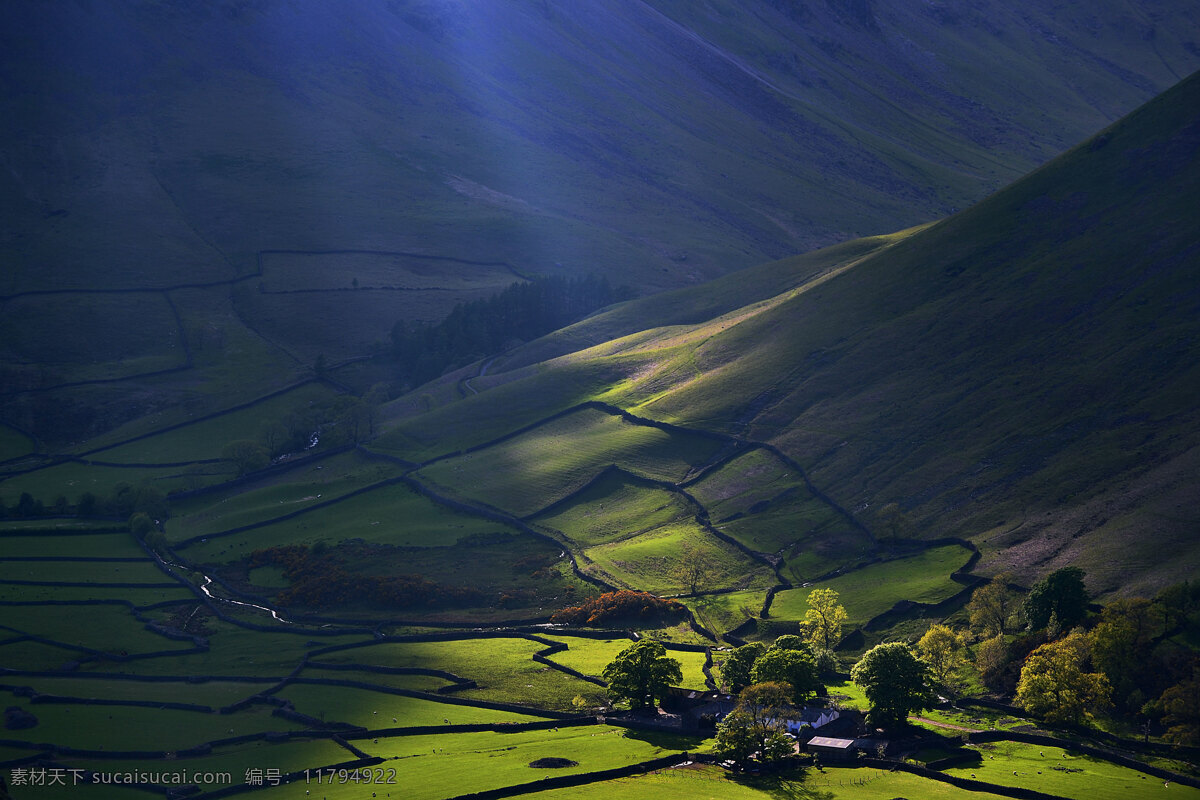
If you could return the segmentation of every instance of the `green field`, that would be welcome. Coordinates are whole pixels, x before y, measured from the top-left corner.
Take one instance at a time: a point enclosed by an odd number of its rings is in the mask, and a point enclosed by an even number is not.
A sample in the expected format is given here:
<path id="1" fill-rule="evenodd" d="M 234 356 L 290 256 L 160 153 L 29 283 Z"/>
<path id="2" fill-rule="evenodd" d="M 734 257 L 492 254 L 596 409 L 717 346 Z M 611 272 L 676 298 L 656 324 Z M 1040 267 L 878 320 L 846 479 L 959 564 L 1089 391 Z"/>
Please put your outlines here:
<path id="1" fill-rule="evenodd" d="M 73 561 L 0 561 L 0 579 L 9 580 L 72 582 L 123 583 L 137 583 L 154 584 L 175 582 L 170 577 L 156 566 L 154 561 L 147 557 L 144 561 L 132 562 Z"/>
<path id="2" fill-rule="evenodd" d="M 256 524 L 303 509 L 314 502 L 329 500 L 399 474 L 399 470 L 390 465 L 367 459 L 356 453 L 347 453 L 324 459 L 317 463 L 258 482 L 250 486 L 240 486 L 172 503 L 172 517 L 165 523 L 169 538 L 177 540 L 210 534 L 249 524 Z"/>
<path id="3" fill-rule="evenodd" d="M 72 462 L 67 462 L 11 477 L 0 484 L 0 490 L 6 503 L 14 504 L 21 493 L 28 492 L 36 498 L 48 500 L 61 496 L 74 504 L 86 491 L 100 497 L 110 496 L 117 485 L 125 483 L 135 486 L 149 484 L 165 494 L 175 491 L 192 490 L 236 478 L 236 470 L 231 464 L 219 463 L 196 465 L 194 469 L 190 467 L 143 467 L 101 466 Z"/>
<path id="4" fill-rule="evenodd" d="M 807 595 L 816 588 L 827 588 L 836 590 L 849 615 L 848 624 L 858 626 L 887 611 L 900 600 L 908 600 L 921 603 L 935 603 L 948 598 L 962 590 L 963 586 L 950 579 L 950 573 L 962 567 L 970 557 L 970 551 L 959 545 L 946 545 L 925 550 L 918 554 L 876 564 L 801 588 L 786 590 L 776 594 L 770 610 L 772 619 L 789 620 L 802 620 L 807 609 Z"/>
<path id="5" fill-rule="evenodd" d="M 1200 789 L 1173 783 L 1164 790 L 1163 780 L 1091 757 L 1072 753 L 1059 748 L 1011 742 L 998 742 L 974 747 L 982 754 L 982 764 L 972 767 L 951 767 L 945 773 L 969 778 L 973 772 L 978 779 L 1002 785 L 1027 788 L 1076 800 L 1125 800 L 1132 797 L 1169 796 L 1193 799 L 1200 798 Z"/>
<path id="6" fill-rule="evenodd" d="M 694 765 L 660 770 L 642 776 L 613 780 L 567 789 L 548 790 L 528 795 L 533 800 L 640 800 L 647 797 L 656 800 L 763 800 L 785 798 L 804 800 L 894 800 L 907 797 L 935 800 L 1000 800 L 1001 795 L 970 791 L 904 773 L 867 769 L 825 768 L 821 770 L 804 770 L 779 778 L 735 776 L 717 767 Z"/>
<path id="7" fill-rule="evenodd" d="M 22 707 L 37 716 L 38 724 L 17 734 L 15 738 L 26 741 L 52 743 L 82 749 L 117 749 L 113 733 L 119 731 L 121 749 L 170 751 L 194 746 L 217 739 L 263 731 L 281 731 L 299 729 L 304 726 L 271 715 L 271 706 L 258 705 L 230 714 L 209 713 L 161 708 L 107 705 L 87 705 L 44 703 L 31 704 L 23 698 L 14 698 L 11 704 Z"/>
<path id="8" fill-rule="evenodd" d="M 396 766 L 406 797 L 434 799 L 484 789 L 535 781 L 549 774 L 568 774 L 606 769 L 646 760 L 697 745 L 698 740 L 664 735 L 646 735 L 607 726 L 585 726 L 515 733 L 475 733 L 381 739 L 379 744 L 357 742 L 365 751 L 391 759 L 385 766 Z M 553 770 L 530 768 L 530 762 L 547 757 L 565 758 L 578 762 L 578 766 Z"/>
<path id="9" fill-rule="evenodd" d="M 33 451 L 34 443 L 29 437 L 13 428 L 6 425 L 0 424 L 0 461 L 18 458 Z"/>
<path id="10" fill-rule="evenodd" d="M 562 504 L 534 517 L 531 521 L 559 532 L 575 546 L 585 548 L 609 543 L 692 517 L 697 511 L 682 495 L 656 486 L 637 482 L 618 472 L 609 472 Z"/>
<path id="11" fill-rule="evenodd" d="M 41 694 L 78 698 L 188 703 L 220 708 L 262 691 L 271 684 L 267 683 L 216 680 L 210 681 L 147 681 L 104 678 L 33 676 L 9 676 L 2 682 L 16 686 L 29 686 Z"/>
<path id="12" fill-rule="evenodd" d="M 581 637 L 546 635 L 542 638 L 568 644 L 568 650 L 548 656 L 551 660 L 587 675 L 600 677 L 604 667 L 614 659 L 616 655 L 634 643 L 626 638 L 605 640 Z M 686 688 L 704 689 L 706 685 L 702 668 L 705 662 L 705 653 L 669 649 L 667 655 L 679 661 L 682 665 L 683 681 L 680 685 Z"/>
<path id="13" fill-rule="evenodd" d="M 661 594 L 678 594 L 691 591 L 686 575 L 680 573 L 690 562 L 703 561 L 707 566 L 707 572 L 699 588 L 713 589 L 735 586 L 743 588 L 765 588 L 775 582 L 773 573 L 767 566 L 705 531 L 700 525 L 689 520 L 662 526 L 652 531 L 587 549 L 582 554 L 600 576 L 620 586 L 641 589 Z"/>
<path id="14" fill-rule="evenodd" d="M 346 539 L 359 539 L 397 547 L 449 547 L 464 537 L 517 532 L 503 524 L 455 511 L 435 503 L 402 484 L 393 484 L 380 487 L 327 507 L 319 508 L 284 521 L 266 524 L 248 531 L 192 544 L 184 551 L 190 559 L 205 562 L 221 562 L 239 559 L 255 550 L 283 544 L 325 542 L 332 545 Z M 324 502 L 325 496 L 305 495 L 287 509 L 294 510 L 303 503 Z M 173 528 L 178 536 L 182 528 Z"/>
<path id="15" fill-rule="evenodd" d="M 421 470 L 418 475 L 460 494 L 506 510 L 518 516 L 531 514 L 579 489 L 608 466 L 614 465 L 651 479 L 675 482 L 682 481 L 694 467 L 703 463 L 719 450 L 719 443 L 697 436 L 665 432 L 656 428 L 629 423 L 619 417 L 592 409 L 584 409 L 478 452 L 440 461 Z"/>
<path id="16" fill-rule="evenodd" d="M 760 613 L 767 594 L 765 588 L 756 590 L 739 591 L 688 598 L 682 601 L 694 612 L 702 625 L 716 633 L 723 633 L 734 629 L 749 619 L 757 617 Z"/>
<path id="17" fill-rule="evenodd" d="M 231 442 L 245 439 L 254 440 L 264 422 L 282 419 L 286 414 L 334 398 L 335 392 L 321 383 L 309 383 L 285 393 L 242 409 L 222 414 L 216 418 L 198 422 L 127 444 L 108 448 L 89 455 L 94 460 L 117 463 L 169 463 L 193 460 L 221 458 L 224 447 Z"/>
<path id="18" fill-rule="evenodd" d="M 294 683 L 273 696 L 291 701 L 299 712 L 329 722 L 343 722 L 373 730 L 386 728 L 423 726 L 449 724 L 530 722 L 545 718 L 537 716 L 395 695 L 358 688 Z"/>
<path id="19" fill-rule="evenodd" d="M 4 557 L 56 556 L 81 558 L 93 557 L 146 558 L 146 553 L 128 532 L 82 533 L 75 535 L 64 535 L 58 531 L 26 532 L 19 523 L 0 523 L 0 532 L 7 533 L 0 538 Z M 107 523 L 105 527 L 109 527 L 113 523 Z M 10 530 L 18 535 L 10 535 Z"/>
<path id="20" fill-rule="evenodd" d="M 545 645 L 522 638 L 487 638 L 426 642 L 386 643 L 314 656 L 311 661 L 322 663 L 354 663 L 390 667 L 419 667 L 445 670 L 478 683 L 479 688 L 459 693 L 462 697 L 535 706 L 570 711 L 572 698 L 579 694 L 595 703 L 603 693 L 599 687 L 533 661 L 532 654 L 545 649 Z"/>

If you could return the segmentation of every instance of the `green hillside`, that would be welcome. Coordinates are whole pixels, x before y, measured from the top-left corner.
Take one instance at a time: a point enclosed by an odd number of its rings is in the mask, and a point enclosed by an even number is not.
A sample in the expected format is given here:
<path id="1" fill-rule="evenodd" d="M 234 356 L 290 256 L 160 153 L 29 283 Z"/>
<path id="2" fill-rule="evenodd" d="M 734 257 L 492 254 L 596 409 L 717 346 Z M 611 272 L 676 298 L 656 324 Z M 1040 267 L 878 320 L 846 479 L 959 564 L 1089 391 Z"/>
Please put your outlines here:
<path id="1" fill-rule="evenodd" d="M 459 2 L 145 2 L 41 3 L 19 0 L 0 8 L 0 149 L 5 153 L 0 178 L 0 417 L 57 451 L 130 423 L 141 432 L 253 399 L 310 373 L 318 358 L 358 392 L 395 376 L 362 361 L 400 320 L 438 321 L 459 302 L 482 299 L 523 276 L 600 274 L 645 294 L 702 282 L 745 266 L 944 217 L 1008 183 L 1197 68 L 1198 11 L 1186 5 L 1104 0 L 1082 9 L 1029 2 L 891 9 L 870 3 L 777 3 L 498 4 Z"/>
<path id="2" fill-rule="evenodd" d="M 377 443 L 420 455 L 476 443 L 501 434 L 504 412 L 517 424 L 587 399 L 603 400 L 655 420 L 775 445 L 802 465 L 814 482 L 870 529 L 884 527 L 875 511 L 891 502 L 901 505 L 903 537 L 967 536 L 985 551 L 984 571 L 1007 567 L 1029 576 L 1066 563 L 1085 564 L 1098 591 L 1131 591 L 1185 578 L 1196 563 L 1191 504 L 1198 429 L 1193 388 L 1200 384 L 1195 351 L 1200 317 L 1193 281 L 1200 187 L 1197 154 L 1200 78 L 1193 77 L 1116 125 L 972 209 L 872 251 L 870 243 L 825 254 L 825 265 L 848 267 L 832 277 L 811 279 L 786 260 L 748 274 L 746 285 L 769 285 L 760 274 L 797 275 L 797 288 L 709 321 L 647 329 L 506 374 L 495 365 L 472 384 L 483 393 L 399 423 Z M 663 296 L 664 322 L 686 319 L 677 307 L 718 308 L 724 287 Z M 576 327 L 617 330 L 637 315 L 629 304 Z M 510 481 L 533 474 L 517 459 L 505 465 Z M 1125 554 L 1120 566 L 1105 564 L 1104 553 L 1119 542 Z M 527 349 L 561 349 L 566 332 Z M 1181 556 L 1166 564 L 1154 556 L 1165 547 Z M 642 301 L 640 318 L 652 321 L 654 304 Z"/>

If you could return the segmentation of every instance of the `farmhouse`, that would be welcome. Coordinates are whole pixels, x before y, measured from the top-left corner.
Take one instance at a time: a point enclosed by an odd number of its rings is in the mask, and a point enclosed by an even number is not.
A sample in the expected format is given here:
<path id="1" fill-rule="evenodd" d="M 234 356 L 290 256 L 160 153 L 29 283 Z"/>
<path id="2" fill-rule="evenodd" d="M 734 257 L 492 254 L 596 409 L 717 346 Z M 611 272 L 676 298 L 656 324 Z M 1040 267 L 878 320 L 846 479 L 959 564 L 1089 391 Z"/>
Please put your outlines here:
<path id="1" fill-rule="evenodd" d="M 811 739 L 804 745 L 804 749 L 826 762 L 850 761 L 855 760 L 860 752 L 872 754 L 878 750 L 880 746 L 887 747 L 887 741 L 868 739 L 853 739 L 816 736 Z"/>

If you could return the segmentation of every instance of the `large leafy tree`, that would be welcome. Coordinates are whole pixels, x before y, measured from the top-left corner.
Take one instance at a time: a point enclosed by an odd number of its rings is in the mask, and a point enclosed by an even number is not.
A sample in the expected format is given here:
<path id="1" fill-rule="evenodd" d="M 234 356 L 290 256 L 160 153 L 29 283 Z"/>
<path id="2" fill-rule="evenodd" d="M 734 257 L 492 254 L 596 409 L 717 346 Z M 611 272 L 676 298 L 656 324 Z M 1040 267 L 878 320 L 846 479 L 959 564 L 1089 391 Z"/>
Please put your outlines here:
<path id="1" fill-rule="evenodd" d="M 993 577 L 991 581 L 975 589 L 968 605 L 971 628 L 988 637 L 1008 633 L 1010 621 L 1017 609 L 1017 596 L 1008 586 L 1012 576 L 1008 573 L 1000 573 Z"/>
<path id="2" fill-rule="evenodd" d="M 1114 696 L 1123 702 L 1134 698 L 1131 711 L 1143 705 L 1144 698 L 1137 688 L 1138 680 L 1149 657 L 1159 627 L 1156 614 L 1149 600 L 1135 597 L 1116 600 L 1104 607 L 1099 623 L 1090 632 L 1091 659 L 1095 667 L 1107 677 L 1114 690 Z"/>
<path id="3" fill-rule="evenodd" d="M 1076 567 L 1065 567 L 1055 571 L 1033 586 L 1023 603 L 1023 611 L 1033 631 L 1046 628 L 1053 623 L 1061 631 L 1067 631 L 1083 620 L 1086 615 L 1089 598 L 1084 582 L 1084 571 Z"/>
<path id="4" fill-rule="evenodd" d="M 833 589 L 814 589 L 807 598 L 809 608 L 805 616 L 804 623 L 808 638 L 813 647 L 832 651 L 840 641 L 842 628 L 848 616 L 840 602 L 838 593 Z"/>
<path id="5" fill-rule="evenodd" d="M 917 646 L 921 656 L 929 666 L 930 675 L 937 684 L 947 688 L 963 660 L 962 650 L 964 646 L 963 637 L 945 625 L 933 624 L 918 642 Z"/>
<path id="6" fill-rule="evenodd" d="M 787 737 L 784 722 L 793 710 L 791 704 L 792 688 L 789 684 L 773 682 L 751 684 L 740 692 L 738 705 L 718 727 L 715 748 L 717 753 L 742 765 L 756 753 L 761 762 L 775 761 L 792 754 L 794 750 L 793 741 Z"/>
<path id="7" fill-rule="evenodd" d="M 754 684 L 770 683 L 785 684 L 790 687 L 790 701 L 802 705 L 810 701 L 815 697 L 820 689 L 816 662 L 808 650 L 787 649 L 776 646 L 772 646 L 756 660 L 751 671 L 751 678 Z"/>
<path id="8" fill-rule="evenodd" d="M 628 699 L 634 708 L 653 708 L 668 687 L 682 682 L 681 662 L 668 656 L 662 643 L 652 640 L 641 640 L 622 651 L 603 669 L 602 676 L 608 683 L 608 694 L 615 699 Z"/>
<path id="9" fill-rule="evenodd" d="M 1088 656 L 1088 639 L 1084 634 L 1074 633 L 1060 640 L 1040 646 L 1028 656 L 1022 668 L 1016 696 L 1017 703 L 1023 708 L 1052 722 L 1068 722 L 1077 724 L 1095 708 L 1107 704 L 1112 689 L 1103 674 L 1084 672 L 1084 665 Z"/>
<path id="10" fill-rule="evenodd" d="M 878 645 L 866 652 L 851 671 L 852 680 L 863 689 L 870 704 L 868 719 L 872 724 L 889 727 L 904 723 L 911 712 L 931 707 L 936 697 L 931 685 L 928 666 L 913 653 L 908 646 L 900 642 L 891 642 Z"/>
<path id="11" fill-rule="evenodd" d="M 731 651 L 721 665 L 720 672 L 723 681 L 731 692 L 737 693 L 752 683 L 751 672 L 755 662 L 768 648 L 760 642 L 752 642 Z"/>

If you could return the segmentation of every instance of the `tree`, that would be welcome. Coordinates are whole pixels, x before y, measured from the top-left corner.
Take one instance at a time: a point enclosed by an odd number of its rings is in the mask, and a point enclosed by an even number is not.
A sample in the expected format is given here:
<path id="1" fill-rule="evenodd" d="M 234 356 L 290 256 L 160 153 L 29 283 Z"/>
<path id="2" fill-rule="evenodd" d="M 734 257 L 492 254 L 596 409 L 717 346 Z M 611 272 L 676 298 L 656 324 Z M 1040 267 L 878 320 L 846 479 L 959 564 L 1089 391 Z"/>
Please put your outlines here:
<path id="1" fill-rule="evenodd" d="M 617 699 L 629 699 L 633 708 L 653 708 L 669 686 L 682 682 L 681 662 L 667 656 L 664 646 L 658 641 L 643 639 L 622 651 L 603 669 L 602 676 L 608 684 L 608 694 Z"/>
<path id="2" fill-rule="evenodd" d="M 842 627 L 848 617 L 844 607 L 840 604 L 838 592 L 831 589 L 814 589 L 808 596 L 808 609 L 806 613 L 804 623 L 809 640 L 813 647 L 833 650 L 841 640 Z"/>
<path id="3" fill-rule="evenodd" d="M 785 721 L 793 710 L 791 705 L 792 687 L 784 683 L 766 682 L 751 685 L 739 692 L 739 704 L 718 727 L 716 749 L 718 753 L 743 765 L 756 752 L 761 762 L 772 762 L 791 755 L 794 751 L 792 740 L 786 736 Z"/>
<path id="4" fill-rule="evenodd" d="M 1100 620 L 1088 635 L 1093 665 L 1106 676 L 1114 690 L 1114 696 L 1123 702 L 1133 697 L 1132 710 L 1138 710 L 1145 699 L 1137 688 L 1138 679 L 1149 656 L 1157 626 L 1151 602 L 1144 598 L 1126 598 L 1113 601 L 1103 609 Z"/>
<path id="5" fill-rule="evenodd" d="M 1162 715 L 1163 722 L 1167 727 L 1166 738 L 1179 744 L 1194 746 L 1200 745 L 1200 663 L 1193 667 L 1192 677 L 1167 689 L 1155 704 Z"/>
<path id="6" fill-rule="evenodd" d="M 721 666 L 720 671 L 722 679 L 731 693 L 737 693 L 752 683 L 751 672 L 755 662 L 767 649 L 765 645 L 759 642 L 752 642 L 731 651 Z"/>
<path id="7" fill-rule="evenodd" d="M 715 567 L 709 555 L 692 544 L 687 544 L 681 551 L 678 563 L 672 571 L 673 577 L 693 595 L 701 588 L 710 583 L 715 572 Z"/>
<path id="8" fill-rule="evenodd" d="M 968 605 L 971 628 L 988 637 L 1009 633 L 1009 623 L 1017 608 L 1016 595 L 1008 586 L 1011 580 L 1010 573 L 1002 572 L 993 577 L 990 582 L 976 588 Z"/>
<path id="9" fill-rule="evenodd" d="M 733 761 L 740 766 L 748 762 L 758 746 L 752 731 L 752 725 L 748 716 L 742 712 L 734 710 L 717 726 L 714 750 L 721 757 Z"/>
<path id="10" fill-rule="evenodd" d="M 1083 582 L 1084 572 L 1076 567 L 1064 567 L 1053 572 L 1031 589 L 1023 604 L 1023 611 L 1032 630 L 1046 629 L 1054 618 L 1060 631 L 1067 631 L 1083 620 L 1086 615 L 1089 597 Z"/>
<path id="11" fill-rule="evenodd" d="M 981 679 L 986 686 L 993 689 L 999 688 L 1005 671 L 1009 663 L 1009 648 L 1004 636 L 998 633 L 997 635 L 978 644 L 976 648 L 975 659 L 975 665 Z"/>
<path id="12" fill-rule="evenodd" d="M 807 648 L 803 650 L 784 649 L 773 645 L 756 660 L 751 670 L 751 679 L 754 684 L 770 683 L 789 686 L 791 702 L 802 705 L 815 698 L 820 688 L 815 661 Z"/>
<path id="13" fill-rule="evenodd" d="M 1016 696 L 1017 704 L 1031 713 L 1039 715 L 1052 722 L 1068 722 L 1077 724 L 1095 708 L 1106 704 L 1111 691 L 1108 681 L 1102 674 L 1084 672 L 1083 666 L 1088 655 L 1088 639 L 1084 634 L 1074 633 L 1060 640 L 1040 646 L 1029 655 L 1022 668 Z"/>
<path id="14" fill-rule="evenodd" d="M 130 517 L 129 524 L 129 528 L 132 534 L 139 540 L 145 540 L 148 535 L 156 530 L 154 521 L 149 515 L 144 512 L 136 512 Z"/>
<path id="15" fill-rule="evenodd" d="M 888 727 L 904 723 L 911 712 L 931 707 L 937 698 L 931 686 L 927 665 L 915 656 L 908 646 L 901 642 L 891 642 L 878 645 L 866 652 L 851 671 L 852 680 L 863 689 L 870 704 L 868 719 L 872 724 Z"/>
<path id="16" fill-rule="evenodd" d="M 801 651 L 812 655 L 812 647 L 803 637 L 793 634 L 785 634 L 776 638 L 771 647 L 786 650 Z"/>
<path id="17" fill-rule="evenodd" d="M 964 645 L 963 637 L 955 632 L 947 626 L 940 624 L 933 624 L 917 643 L 918 651 L 929 666 L 931 678 L 940 686 L 947 687 L 963 660 L 962 649 Z"/>
<path id="18" fill-rule="evenodd" d="M 236 440 L 226 445 L 222 451 L 222 458 L 233 462 L 236 466 L 240 476 L 265 467 L 269 465 L 270 459 L 268 452 L 262 446 L 251 440 Z"/>

